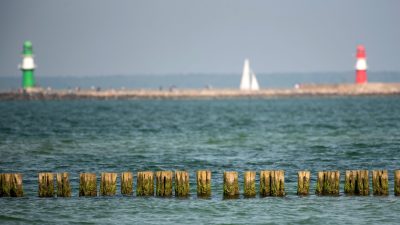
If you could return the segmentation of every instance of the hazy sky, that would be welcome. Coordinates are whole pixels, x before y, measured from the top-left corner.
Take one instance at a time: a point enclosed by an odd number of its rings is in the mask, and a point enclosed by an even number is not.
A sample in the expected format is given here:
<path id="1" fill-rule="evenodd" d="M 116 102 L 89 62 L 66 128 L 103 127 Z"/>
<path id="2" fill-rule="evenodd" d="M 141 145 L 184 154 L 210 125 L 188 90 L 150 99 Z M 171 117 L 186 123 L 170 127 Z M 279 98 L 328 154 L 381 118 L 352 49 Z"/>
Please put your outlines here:
<path id="1" fill-rule="evenodd" d="M 400 71 L 400 1 L 361 0 L 357 1 L 344 0 L 326 1 L 316 0 L 302 1 L 298 0 L 288 1 L 230 1 L 205 0 L 195 1 L 182 0 L 104 1 L 72 1 L 38 0 L 34 1 L 2 0 L 0 4 L 0 76 L 13 76 L 20 75 L 17 66 L 21 60 L 22 44 L 24 40 L 32 40 L 38 66 L 37 73 L 43 76 L 76 75 L 195 73 L 241 73 L 244 58 L 249 57 L 254 70 L 258 73 L 328 71 L 348 71 L 354 68 L 355 61 L 354 57 L 356 45 L 362 43 L 366 45 L 369 68 L 376 71 L 389 70 Z"/>

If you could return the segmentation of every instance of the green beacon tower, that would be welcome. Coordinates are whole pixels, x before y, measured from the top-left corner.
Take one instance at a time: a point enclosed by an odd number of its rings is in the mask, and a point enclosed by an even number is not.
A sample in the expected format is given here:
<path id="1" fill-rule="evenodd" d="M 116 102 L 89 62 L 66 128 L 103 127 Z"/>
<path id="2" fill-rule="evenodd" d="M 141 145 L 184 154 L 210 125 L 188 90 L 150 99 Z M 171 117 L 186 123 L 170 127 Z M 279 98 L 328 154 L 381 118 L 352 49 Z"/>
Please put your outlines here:
<path id="1" fill-rule="evenodd" d="M 23 58 L 22 63 L 20 66 L 20 70 L 21 68 L 23 77 L 22 79 L 22 85 L 23 89 L 27 89 L 34 88 L 35 86 L 34 70 L 36 66 L 35 67 L 33 52 L 32 47 L 32 43 L 29 41 L 25 41 L 23 47 Z"/>

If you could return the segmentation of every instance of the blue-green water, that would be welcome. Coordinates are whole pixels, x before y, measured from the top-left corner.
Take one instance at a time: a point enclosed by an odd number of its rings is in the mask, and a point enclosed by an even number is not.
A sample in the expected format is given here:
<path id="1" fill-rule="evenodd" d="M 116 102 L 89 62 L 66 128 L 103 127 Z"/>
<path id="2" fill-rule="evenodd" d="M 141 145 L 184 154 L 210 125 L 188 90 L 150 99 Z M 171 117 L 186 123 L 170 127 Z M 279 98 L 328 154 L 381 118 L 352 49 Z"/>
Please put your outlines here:
<path id="1" fill-rule="evenodd" d="M 393 195 L 393 171 L 400 168 L 400 97 L 348 97 L 255 99 L 239 100 L 175 100 L 95 101 L 0 101 L 0 172 L 20 172 L 24 174 L 24 184 L 25 198 L 0 198 L 0 223 L 25 223 L 29 224 L 60 223 L 94 223 L 165 224 L 169 223 L 224 224 L 294 224 L 366 224 L 387 223 L 397 224 L 400 219 L 400 198 Z M 188 199 L 176 199 L 125 197 L 119 195 L 112 197 L 78 198 L 78 176 L 80 172 L 135 172 L 143 170 L 189 170 L 192 196 Z M 341 193 L 343 192 L 344 170 L 349 169 L 389 169 L 390 196 L 386 197 L 366 197 L 346 196 L 342 193 L 340 197 L 320 197 L 313 194 L 307 197 L 296 197 L 297 170 L 312 170 L 311 193 L 315 191 L 316 172 L 320 170 L 341 170 Z M 239 180 L 243 181 L 243 170 L 284 169 L 287 196 L 283 198 L 262 198 L 230 200 L 222 200 L 222 172 L 229 170 L 239 171 Z M 66 199 L 57 198 L 41 199 L 37 197 L 37 172 L 70 172 L 74 197 Z M 212 199 L 196 199 L 195 171 L 199 169 L 209 169 L 213 172 Z"/>

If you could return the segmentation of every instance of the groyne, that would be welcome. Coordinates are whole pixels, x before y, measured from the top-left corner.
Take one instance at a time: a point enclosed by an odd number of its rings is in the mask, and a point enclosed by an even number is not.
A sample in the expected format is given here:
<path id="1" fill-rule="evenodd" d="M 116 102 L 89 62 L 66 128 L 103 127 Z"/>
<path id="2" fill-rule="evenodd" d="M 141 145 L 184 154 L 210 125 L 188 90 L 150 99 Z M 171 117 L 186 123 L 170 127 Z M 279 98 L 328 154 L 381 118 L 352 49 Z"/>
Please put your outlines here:
<path id="1" fill-rule="evenodd" d="M 190 195 L 190 181 L 188 171 L 182 171 L 142 171 L 136 173 L 136 185 L 134 184 L 133 173 L 129 172 L 116 173 L 112 172 L 100 173 L 100 183 L 96 173 L 79 173 L 79 196 L 85 197 L 108 196 L 115 196 L 117 192 L 117 177 L 120 182 L 120 192 L 122 196 L 133 196 L 135 186 L 136 188 L 136 196 L 178 197 L 185 198 Z M 239 173 L 235 171 L 223 171 L 223 184 L 221 188 L 224 198 L 234 199 L 239 198 L 241 194 L 247 198 L 255 198 L 258 192 L 260 197 L 282 197 L 287 195 L 285 187 L 285 170 L 264 170 L 259 172 L 259 191 L 256 190 L 256 171 L 243 171 L 243 190 L 239 182 Z M 62 173 L 40 172 L 38 176 L 38 197 L 71 197 L 71 185 L 68 173 Z M 344 186 L 343 190 L 345 195 L 370 196 L 370 182 L 368 170 L 346 170 L 345 175 Z M 315 194 L 319 196 L 340 196 L 340 171 L 318 171 L 315 187 Z M 23 184 L 23 175 L 19 173 L 0 173 L 0 197 L 24 197 Z M 389 196 L 388 170 L 372 170 L 372 195 L 377 196 Z M 197 193 L 198 198 L 207 198 L 211 197 L 212 188 L 211 170 L 198 170 L 196 174 Z M 298 171 L 297 195 L 306 196 L 310 194 L 310 171 Z M 394 188 L 394 196 L 400 196 L 400 170 L 395 170 L 393 174 Z"/>
<path id="2" fill-rule="evenodd" d="M 331 84 L 327 85 L 319 84 L 310 84 L 298 85 L 294 88 L 282 89 L 262 89 L 258 91 L 242 91 L 238 89 L 183 89 L 161 90 L 152 90 L 148 89 L 142 90 L 137 89 L 133 90 L 118 90 L 114 89 L 106 90 L 52 90 L 37 88 L 16 91 L 4 92 L 0 92 L 0 100 L 52 100 L 75 99 L 213 99 L 236 98 L 259 98 L 282 97 L 313 96 L 349 96 L 372 95 L 400 95 L 400 83 L 367 83 L 365 84 Z"/>

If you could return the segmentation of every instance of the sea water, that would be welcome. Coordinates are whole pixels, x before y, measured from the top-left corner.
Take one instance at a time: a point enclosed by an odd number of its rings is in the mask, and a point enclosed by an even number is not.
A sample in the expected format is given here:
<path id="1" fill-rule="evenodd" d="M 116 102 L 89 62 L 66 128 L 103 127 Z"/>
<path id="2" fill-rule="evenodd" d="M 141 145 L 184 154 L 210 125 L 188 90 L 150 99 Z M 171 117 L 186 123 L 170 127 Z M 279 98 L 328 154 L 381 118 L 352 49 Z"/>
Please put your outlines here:
<path id="1" fill-rule="evenodd" d="M 215 224 L 397 224 L 400 220 L 400 198 L 393 195 L 393 171 L 400 168 L 400 100 L 399 96 L 375 97 L 319 97 L 213 100 L 140 100 L 110 101 L 88 100 L 64 101 L 0 101 L 0 172 L 23 172 L 24 198 L 0 198 L 0 224 L 24 223 L 29 224 L 82 223 L 127 224 L 167 224 L 172 223 Z M 79 172 L 95 172 L 99 176 L 101 172 L 136 172 L 145 170 L 188 170 L 190 175 L 191 195 L 188 199 L 160 198 L 123 197 L 119 193 L 114 197 L 100 197 L 88 198 L 78 197 Z M 241 193 L 243 193 L 243 172 L 247 170 L 257 170 L 257 191 L 259 184 L 259 170 L 285 169 L 285 183 L 286 197 L 274 197 L 246 199 L 242 196 L 236 200 L 222 200 L 222 181 L 223 171 L 238 171 Z M 343 193 L 344 174 L 347 169 L 388 169 L 390 196 L 384 197 L 365 196 L 367 197 L 347 196 Z M 69 172 L 73 190 L 71 198 L 37 198 L 37 172 L 61 172 Z M 316 173 L 322 170 L 341 170 L 340 197 L 315 196 Z M 195 170 L 208 169 L 212 171 L 212 198 L 199 200 L 196 196 Z M 311 196 L 296 197 L 297 175 L 298 170 L 311 170 Z"/>

